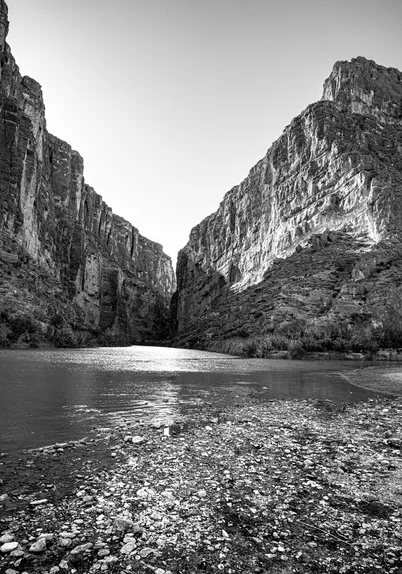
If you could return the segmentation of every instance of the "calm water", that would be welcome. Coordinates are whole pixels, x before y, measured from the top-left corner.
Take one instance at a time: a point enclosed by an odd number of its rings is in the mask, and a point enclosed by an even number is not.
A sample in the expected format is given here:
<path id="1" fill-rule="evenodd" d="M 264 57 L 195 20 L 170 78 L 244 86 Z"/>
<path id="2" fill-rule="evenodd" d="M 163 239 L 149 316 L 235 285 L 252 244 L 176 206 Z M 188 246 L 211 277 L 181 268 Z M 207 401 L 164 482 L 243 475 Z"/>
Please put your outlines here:
<path id="1" fill-rule="evenodd" d="M 242 359 L 208 352 L 156 347 L 129 347 L 70 350 L 0 350 L 0 452 L 11 452 L 26 448 L 33 448 L 84 437 L 95 426 L 110 426 L 120 421 L 158 420 L 168 422 L 208 401 L 218 407 L 242 402 L 248 395 L 265 401 L 272 397 L 297 397 L 352 401 L 373 397 L 375 393 L 349 385 L 338 373 L 363 367 L 362 363 L 345 362 L 274 361 L 254 359 Z"/>

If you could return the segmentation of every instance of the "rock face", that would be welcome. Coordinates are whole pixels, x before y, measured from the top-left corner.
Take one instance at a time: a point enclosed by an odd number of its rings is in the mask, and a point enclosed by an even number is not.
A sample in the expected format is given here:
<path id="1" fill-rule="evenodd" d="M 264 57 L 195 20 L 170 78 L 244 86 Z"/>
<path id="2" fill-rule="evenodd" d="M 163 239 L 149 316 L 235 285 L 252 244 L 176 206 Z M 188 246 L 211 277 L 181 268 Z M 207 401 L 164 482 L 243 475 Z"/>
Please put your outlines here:
<path id="1" fill-rule="evenodd" d="M 189 242 L 179 253 L 177 272 L 178 287 L 173 299 L 178 341 L 193 344 L 243 334 L 244 336 L 271 332 L 295 319 L 309 322 L 368 314 L 374 323 L 384 301 L 384 295 L 391 286 L 398 288 L 402 277 L 399 269 L 402 204 L 402 73 L 359 57 L 349 62 L 338 62 L 325 82 L 321 101 L 311 105 L 293 120 L 263 158 L 253 167 L 245 180 L 226 194 L 217 211 L 191 230 Z"/>
<path id="2" fill-rule="evenodd" d="M 33 79 L 21 76 L 6 40 L 8 26 L 6 2 L 0 0 L 0 266 L 1 274 L 0 299 L 3 333 L 11 329 L 16 308 L 22 314 L 28 309 L 36 321 L 41 320 L 43 335 L 48 325 L 47 336 L 55 335 L 53 327 L 102 333 L 112 339 L 121 338 L 134 340 L 160 338 L 166 325 L 168 304 L 175 285 L 175 281 L 170 258 L 164 254 L 161 246 L 141 236 L 136 228 L 115 214 L 83 179 L 83 158 L 66 143 L 47 132 L 43 99 L 40 85 Z"/>

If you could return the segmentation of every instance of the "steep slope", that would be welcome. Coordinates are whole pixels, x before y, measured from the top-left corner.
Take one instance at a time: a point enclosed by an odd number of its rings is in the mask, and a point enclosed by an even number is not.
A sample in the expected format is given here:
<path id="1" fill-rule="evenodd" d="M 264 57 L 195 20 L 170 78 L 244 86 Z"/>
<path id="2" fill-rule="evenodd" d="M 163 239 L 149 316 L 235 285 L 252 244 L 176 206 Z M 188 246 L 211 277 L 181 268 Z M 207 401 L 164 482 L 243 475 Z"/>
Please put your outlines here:
<path id="1" fill-rule="evenodd" d="M 402 206 L 402 73 L 395 69 L 386 68 L 360 57 L 348 62 L 338 62 L 324 85 L 322 100 L 311 105 L 287 126 L 282 135 L 270 148 L 264 158 L 253 167 L 245 180 L 226 194 L 216 213 L 206 218 L 191 231 L 189 242 L 179 253 L 177 272 L 178 288 L 173 301 L 178 341 L 202 344 L 241 333 L 245 336 L 283 331 L 286 326 L 296 321 L 303 328 L 314 323 L 339 323 L 345 320 L 351 324 L 357 315 L 368 318 L 374 326 L 384 314 L 384 286 L 376 275 L 383 277 L 387 288 L 399 286 L 402 278 L 399 268 Z M 393 271 L 385 277 L 381 271 L 384 266 Z"/>
<path id="2" fill-rule="evenodd" d="M 73 343 L 77 332 L 101 334 L 104 341 L 153 339 L 166 335 L 168 306 L 175 282 L 170 258 L 164 254 L 161 246 L 141 236 L 136 228 L 122 218 L 115 215 L 98 194 L 84 182 L 83 159 L 67 143 L 49 134 L 46 128 L 45 109 L 40 85 L 30 78 L 21 76 L 6 40 L 8 29 L 7 4 L 0 0 L 0 298 L 0 343 L 7 344 L 18 339 L 30 341 L 34 332 L 42 339 L 54 338 L 61 344 Z"/>

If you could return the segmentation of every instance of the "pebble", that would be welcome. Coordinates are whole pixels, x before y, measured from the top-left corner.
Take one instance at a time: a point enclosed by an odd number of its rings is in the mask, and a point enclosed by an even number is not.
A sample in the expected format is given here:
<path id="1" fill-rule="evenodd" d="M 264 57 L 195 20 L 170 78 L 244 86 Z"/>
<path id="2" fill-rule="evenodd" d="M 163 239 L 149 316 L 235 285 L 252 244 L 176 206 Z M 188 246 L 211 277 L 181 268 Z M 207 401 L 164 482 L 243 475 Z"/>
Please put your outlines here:
<path id="1" fill-rule="evenodd" d="M 79 545 L 74 548 L 71 552 L 72 555 L 75 555 L 83 553 L 92 548 L 93 544 L 91 543 L 87 543 L 85 544 Z"/>
<path id="2" fill-rule="evenodd" d="M 10 556 L 12 556 L 16 558 L 22 558 L 20 557 L 24 556 L 24 551 L 22 549 L 18 548 L 14 550 L 10 553 Z"/>
<path id="3" fill-rule="evenodd" d="M 149 498 L 155 495 L 155 491 L 152 489 L 145 487 L 144 487 L 140 489 L 136 493 L 139 498 Z"/>
<path id="4" fill-rule="evenodd" d="M 144 441 L 144 437 L 137 435 L 133 437 L 132 438 L 132 443 L 134 444 L 138 444 Z"/>
<path id="5" fill-rule="evenodd" d="M 41 533 L 38 538 L 43 538 L 47 541 L 51 540 L 53 539 L 55 535 L 52 533 Z"/>
<path id="6" fill-rule="evenodd" d="M 14 541 L 15 538 L 14 535 L 7 533 L 0 537 L 0 544 L 2 544 Z"/>
<path id="7" fill-rule="evenodd" d="M 40 505 L 45 504 L 48 502 L 48 499 L 41 499 L 39 500 L 30 502 L 31 506 L 36 506 Z"/>
<path id="8" fill-rule="evenodd" d="M 5 502 L 9 499 L 9 495 L 7 494 L 3 494 L 1 495 L 0 496 L 0 504 Z"/>
<path id="9" fill-rule="evenodd" d="M 8 543 L 4 543 L 0 548 L 0 552 L 4 553 L 8 553 L 13 551 L 13 550 L 17 549 L 18 545 L 18 542 L 6 542 Z"/>
<path id="10" fill-rule="evenodd" d="M 126 543 L 120 550 L 120 553 L 123 554 L 130 554 L 136 547 L 136 543 L 134 540 L 130 540 L 132 541 Z"/>
<path id="11" fill-rule="evenodd" d="M 154 553 L 154 549 L 147 547 L 145 548 L 144 548 L 140 551 L 140 555 L 142 558 L 146 558 L 149 554 Z"/>
<path id="12" fill-rule="evenodd" d="M 74 533 L 66 531 L 62 531 L 60 534 L 61 537 L 64 538 L 69 538 L 71 539 L 75 537 L 76 535 Z"/>
<path id="13" fill-rule="evenodd" d="M 38 553 L 43 552 L 46 550 L 46 539 L 45 537 L 41 537 L 35 542 L 30 546 L 29 551 L 34 553 Z"/>
<path id="14" fill-rule="evenodd" d="M 108 549 L 100 549 L 98 552 L 98 556 L 101 558 L 109 555 L 110 554 L 110 550 Z"/>

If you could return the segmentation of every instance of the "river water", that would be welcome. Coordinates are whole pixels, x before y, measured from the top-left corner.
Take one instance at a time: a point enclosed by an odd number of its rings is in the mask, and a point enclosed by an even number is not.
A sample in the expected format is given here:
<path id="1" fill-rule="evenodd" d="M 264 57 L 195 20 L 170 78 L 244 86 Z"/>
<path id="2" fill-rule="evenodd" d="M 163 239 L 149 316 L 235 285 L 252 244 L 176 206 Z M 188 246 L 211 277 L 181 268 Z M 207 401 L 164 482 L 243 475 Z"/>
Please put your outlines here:
<path id="1" fill-rule="evenodd" d="M 25 448 L 33 448 L 85 437 L 94 426 L 112 426 L 121 421 L 159 421 L 168 423 L 206 403 L 222 408 L 226 405 L 242 404 L 247 399 L 268 400 L 275 397 L 295 397 L 348 402 L 367 399 L 378 394 L 349 384 L 339 373 L 365 367 L 364 363 L 347 361 L 289 361 L 240 358 L 208 352 L 168 348 L 133 346 L 135 347 L 62 350 L 0 350 L 0 452 L 16 452 Z"/>

